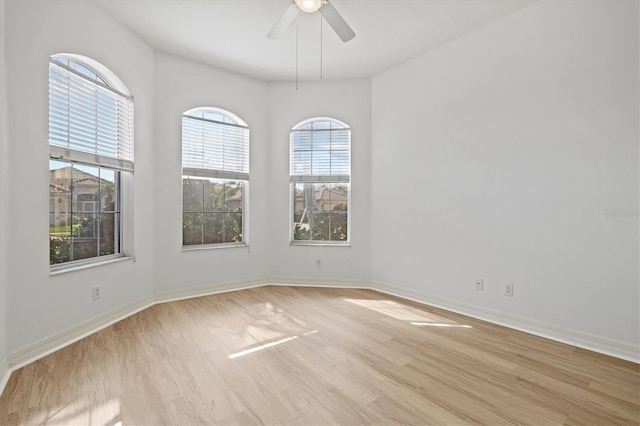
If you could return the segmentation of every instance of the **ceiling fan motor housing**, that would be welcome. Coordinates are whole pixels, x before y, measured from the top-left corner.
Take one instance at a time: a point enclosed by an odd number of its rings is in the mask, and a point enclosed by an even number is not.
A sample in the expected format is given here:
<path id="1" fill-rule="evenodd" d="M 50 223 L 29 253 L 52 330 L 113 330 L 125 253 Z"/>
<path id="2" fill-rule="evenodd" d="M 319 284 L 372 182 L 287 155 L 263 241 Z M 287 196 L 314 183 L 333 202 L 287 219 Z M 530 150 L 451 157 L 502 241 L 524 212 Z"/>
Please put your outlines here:
<path id="1" fill-rule="evenodd" d="M 323 4 L 323 0 L 295 0 L 295 2 L 299 9 L 307 13 L 311 13 L 315 12 L 321 8 Z"/>

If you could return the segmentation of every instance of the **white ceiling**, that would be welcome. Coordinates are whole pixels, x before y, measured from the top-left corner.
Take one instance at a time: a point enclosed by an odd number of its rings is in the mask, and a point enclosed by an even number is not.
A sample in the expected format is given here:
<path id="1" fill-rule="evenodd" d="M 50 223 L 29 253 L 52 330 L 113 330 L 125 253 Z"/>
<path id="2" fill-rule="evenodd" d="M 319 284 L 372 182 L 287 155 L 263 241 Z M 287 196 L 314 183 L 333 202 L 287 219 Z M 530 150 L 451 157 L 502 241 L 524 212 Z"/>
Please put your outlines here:
<path id="1" fill-rule="evenodd" d="M 290 81 L 296 78 L 296 23 L 291 27 L 281 39 L 271 40 L 265 36 L 292 0 L 94 0 L 100 7 L 157 49 L 267 81 Z M 325 22 L 323 26 L 322 65 L 324 79 L 338 79 L 370 77 L 526 6 L 536 0 L 330 0 L 334 6 L 354 30 L 357 37 L 344 44 Z M 299 80 L 311 80 L 320 79 L 320 14 L 300 14 L 298 18 L 299 48 Z"/>

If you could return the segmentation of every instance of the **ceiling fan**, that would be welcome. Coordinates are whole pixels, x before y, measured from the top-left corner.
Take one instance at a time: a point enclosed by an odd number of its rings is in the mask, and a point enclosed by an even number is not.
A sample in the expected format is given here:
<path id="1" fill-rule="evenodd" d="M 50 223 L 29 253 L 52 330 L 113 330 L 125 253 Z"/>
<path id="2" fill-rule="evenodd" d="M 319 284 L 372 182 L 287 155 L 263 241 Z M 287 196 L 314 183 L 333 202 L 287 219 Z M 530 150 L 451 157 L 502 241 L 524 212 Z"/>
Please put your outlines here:
<path id="1" fill-rule="evenodd" d="M 297 17 L 300 11 L 307 13 L 312 13 L 319 11 L 322 16 L 337 34 L 343 42 L 347 42 L 355 37 L 355 33 L 331 3 L 327 0 L 294 0 L 284 12 L 269 32 L 267 38 L 276 39 L 281 37 Z"/>

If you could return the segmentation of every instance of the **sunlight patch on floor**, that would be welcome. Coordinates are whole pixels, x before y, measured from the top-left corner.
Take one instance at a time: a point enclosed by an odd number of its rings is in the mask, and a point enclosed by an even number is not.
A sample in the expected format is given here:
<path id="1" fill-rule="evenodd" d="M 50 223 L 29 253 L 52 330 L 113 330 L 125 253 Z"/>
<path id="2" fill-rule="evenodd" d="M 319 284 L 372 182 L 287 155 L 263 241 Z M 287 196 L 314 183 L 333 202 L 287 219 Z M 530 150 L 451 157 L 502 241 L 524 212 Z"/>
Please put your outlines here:
<path id="1" fill-rule="evenodd" d="M 344 299 L 345 301 L 364 307 L 393 318 L 404 321 L 409 321 L 424 322 L 446 324 L 457 324 L 453 321 L 438 315 L 420 310 L 394 301 L 388 300 L 356 299 Z"/>
<path id="2" fill-rule="evenodd" d="M 298 335 L 304 330 L 308 330 L 310 327 L 305 322 L 290 314 L 281 308 L 267 301 L 266 303 L 256 304 L 252 307 L 259 315 L 258 320 L 249 325 L 245 326 L 245 332 L 251 336 L 258 342 L 270 341 L 289 335 Z"/>
<path id="3" fill-rule="evenodd" d="M 260 351 L 285 343 L 298 339 L 301 336 L 295 335 L 280 340 L 263 344 L 234 353 L 229 355 L 228 358 L 233 359 L 254 353 Z M 301 335 L 303 337 L 317 332 L 317 330 L 309 331 Z"/>
<path id="4" fill-rule="evenodd" d="M 110 399 L 101 403 L 95 404 L 89 404 L 81 400 L 76 400 L 68 404 L 49 411 L 39 413 L 38 424 L 86 424 L 110 426 L 122 426 L 121 415 L 121 405 L 119 399 Z"/>

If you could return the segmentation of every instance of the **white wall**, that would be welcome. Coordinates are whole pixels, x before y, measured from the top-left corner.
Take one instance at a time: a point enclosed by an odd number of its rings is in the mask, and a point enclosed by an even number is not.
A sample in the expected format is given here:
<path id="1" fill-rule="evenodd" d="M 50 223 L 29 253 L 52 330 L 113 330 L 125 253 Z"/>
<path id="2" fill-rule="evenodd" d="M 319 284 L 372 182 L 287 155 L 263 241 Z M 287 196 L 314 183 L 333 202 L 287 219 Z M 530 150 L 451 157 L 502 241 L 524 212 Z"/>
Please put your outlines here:
<path id="1" fill-rule="evenodd" d="M 417 294 L 527 319 L 632 345 L 639 345 L 638 196 L 639 190 L 638 135 L 638 1 L 551 1 L 539 2 L 380 75 L 373 79 L 372 228 L 372 280 L 388 283 Z M 502 296 L 504 283 L 515 283 L 514 298 Z M 608 217 L 605 212 L 616 209 L 629 211 L 627 217 Z M 484 277 L 484 292 L 474 290 L 474 278 Z"/>
<path id="2" fill-rule="evenodd" d="M 7 1 L 6 10 L 8 122 L 9 148 L 3 158 L 10 158 L 9 164 L 2 164 L 10 177 L 9 187 L 3 199 L 3 219 L 10 225 L 2 237 L 11 243 L 9 250 L 3 254 L 9 301 L 9 326 L 8 345 L 11 352 L 94 317 L 102 313 L 152 294 L 154 192 L 153 188 L 154 174 L 152 126 L 154 65 L 153 50 L 94 6 L 84 1 Z M 96 60 L 112 70 L 125 84 L 135 96 L 135 222 L 136 262 L 128 261 L 50 277 L 48 262 L 48 135 L 48 57 L 59 52 L 83 54 Z M 102 284 L 103 298 L 92 301 L 91 285 Z"/>
<path id="3" fill-rule="evenodd" d="M 156 247 L 162 248 L 156 251 L 154 282 L 157 291 L 165 291 L 237 281 L 252 280 L 262 278 L 268 221 L 265 213 L 269 178 L 266 158 L 268 154 L 267 125 L 267 84 L 159 52 L 156 56 L 156 86 L 154 160 L 159 168 L 155 183 L 156 205 L 155 218 L 157 231 L 155 235 Z M 222 108 L 236 114 L 246 122 L 250 129 L 250 166 L 249 217 L 245 229 L 248 233 L 249 248 L 221 248 L 190 251 L 182 251 L 182 191 L 181 168 L 181 114 L 191 108 L 209 106 Z"/>
<path id="4" fill-rule="evenodd" d="M 7 227 L 6 219 L 7 215 L 4 208 L 7 204 L 6 199 L 9 177 L 8 170 L 8 152 L 6 108 L 6 90 L 7 84 L 5 66 L 5 0 L 0 0 L 0 360 L 7 356 L 8 352 L 7 338 L 8 320 L 7 310 L 8 306 L 7 301 L 6 257 L 8 242 L 6 237 Z M 0 385 L 2 382 L 2 378 L 3 372 L 0 365 Z"/>
<path id="5" fill-rule="evenodd" d="M 271 277 L 287 277 L 328 278 L 352 280 L 368 280 L 370 248 L 370 190 L 371 88 L 370 80 L 358 80 L 301 82 L 297 91 L 294 82 L 271 84 L 269 90 L 269 109 L 270 135 L 269 167 L 271 176 L 269 198 L 269 243 L 267 275 Z M 312 117 L 331 117 L 344 122 L 350 126 L 352 131 L 351 222 L 351 247 L 289 246 L 289 232 L 289 200 L 290 196 L 289 181 L 289 133 L 292 127 L 304 120 Z M 315 267 L 315 259 L 322 260 L 322 268 Z"/>

